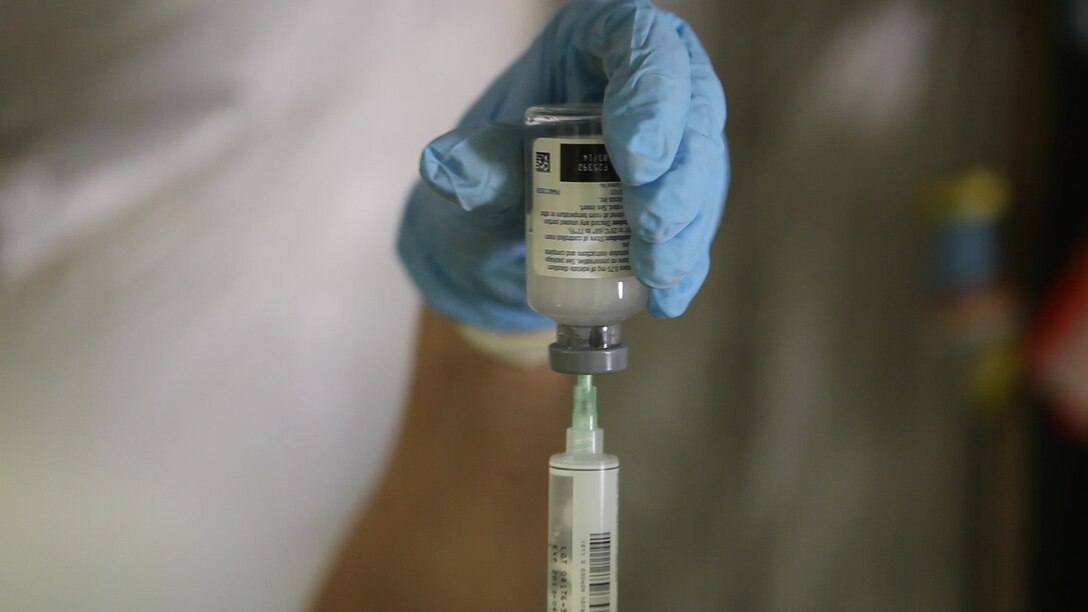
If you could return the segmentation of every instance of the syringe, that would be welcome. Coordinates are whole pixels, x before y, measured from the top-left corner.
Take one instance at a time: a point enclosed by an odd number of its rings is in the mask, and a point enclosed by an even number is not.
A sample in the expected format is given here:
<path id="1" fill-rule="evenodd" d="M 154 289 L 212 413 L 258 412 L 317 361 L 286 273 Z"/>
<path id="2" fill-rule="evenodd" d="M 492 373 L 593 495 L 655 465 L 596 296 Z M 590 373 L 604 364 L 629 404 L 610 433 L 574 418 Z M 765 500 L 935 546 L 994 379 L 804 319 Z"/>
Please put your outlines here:
<path id="1" fill-rule="evenodd" d="M 616 572 L 618 509 L 618 485 L 619 463 L 617 457 L 603 453 L 603 431 L 597 427 L 596 392 L 591 375 L 579 375 L 574 389 L 574 406 L 571 426 L 566 433 L 566 452 L 552 456 L 550 462 L 549 519 L 549 567 L 547 612 L 610 612 L 616 610 Z"/>

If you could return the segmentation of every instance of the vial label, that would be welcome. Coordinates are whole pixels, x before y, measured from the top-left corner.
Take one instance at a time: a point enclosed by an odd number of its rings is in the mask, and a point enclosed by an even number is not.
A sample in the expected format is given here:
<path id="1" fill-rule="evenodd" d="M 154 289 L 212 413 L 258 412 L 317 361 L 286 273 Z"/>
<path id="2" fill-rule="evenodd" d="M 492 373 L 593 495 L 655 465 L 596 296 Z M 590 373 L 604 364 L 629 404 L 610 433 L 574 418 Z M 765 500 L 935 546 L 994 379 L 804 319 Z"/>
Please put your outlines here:
<path id="1" fill-rule="evenodd" d="M 624 215 L 622 184 L 611 163 L 602 137 L 566 137 L 562 138 L 537 138 L 533 144 L 532 203 L 528 228 L 531 243 L 533 268 L 537 274 L 552 277 L 593 279 L 632 276 L 629 252 L 630 230 Z"/>
<path id="2" fill-rule="evenodd" d="M 550 471 L 549 560 L 548 593 L 546 611 L 551 612 L 611 612 L 616 610 L 616 575 L 618 488 L 618 468 L 581 471 L 552 467 Z"/>

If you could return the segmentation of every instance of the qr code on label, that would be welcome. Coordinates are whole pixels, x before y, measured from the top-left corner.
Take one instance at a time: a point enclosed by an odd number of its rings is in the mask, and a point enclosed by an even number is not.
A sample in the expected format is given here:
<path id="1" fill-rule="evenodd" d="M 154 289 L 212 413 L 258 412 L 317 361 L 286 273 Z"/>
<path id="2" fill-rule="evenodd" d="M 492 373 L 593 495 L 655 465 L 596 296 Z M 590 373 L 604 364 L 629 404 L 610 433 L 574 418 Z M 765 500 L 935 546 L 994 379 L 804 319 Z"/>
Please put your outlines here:
<path id="1" fill-rule="evenodd" d="M 538 172 L 550 172 L 550 152 L 536 152 L 535 159 L 535 170 Z"/>

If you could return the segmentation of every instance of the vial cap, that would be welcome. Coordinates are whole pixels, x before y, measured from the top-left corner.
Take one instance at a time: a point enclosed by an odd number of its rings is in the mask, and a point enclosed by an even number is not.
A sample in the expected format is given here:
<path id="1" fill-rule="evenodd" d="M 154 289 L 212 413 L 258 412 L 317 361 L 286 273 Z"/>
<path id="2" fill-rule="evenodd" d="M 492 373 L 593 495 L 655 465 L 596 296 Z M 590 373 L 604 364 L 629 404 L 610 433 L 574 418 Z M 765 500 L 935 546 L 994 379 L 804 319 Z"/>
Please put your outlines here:
<path id="1" fill-rule="evenodd" d="M 622 343 L 604 348 L 597 349 L 591 348 L 573 348 L 562 346 L 557 343 L 552 343 L 549 347 L 549 359 L 551 368 L 556 372 L 571 374 L 602 374 L 620 371 L 626 369 L 628 361 L 626 345 Z"/>

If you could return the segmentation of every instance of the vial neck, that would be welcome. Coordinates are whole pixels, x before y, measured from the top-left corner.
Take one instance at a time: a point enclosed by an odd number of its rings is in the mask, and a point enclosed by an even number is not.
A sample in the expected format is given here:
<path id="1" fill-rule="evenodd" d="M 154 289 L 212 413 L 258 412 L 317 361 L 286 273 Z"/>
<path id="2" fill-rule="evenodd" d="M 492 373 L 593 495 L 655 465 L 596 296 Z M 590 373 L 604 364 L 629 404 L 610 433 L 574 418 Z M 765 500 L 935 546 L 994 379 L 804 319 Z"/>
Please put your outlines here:
<path id="1" fill-rule="evenodd" d="M 618 323 L 610 325 L 603 325 L 583 326 L 563 324 L 559 324 L 556 329 L 557 337 L 556 344 L 565 349 L 578 350 L 598 350 L 612 348 L 622 344 L 621 325 Z"/>

